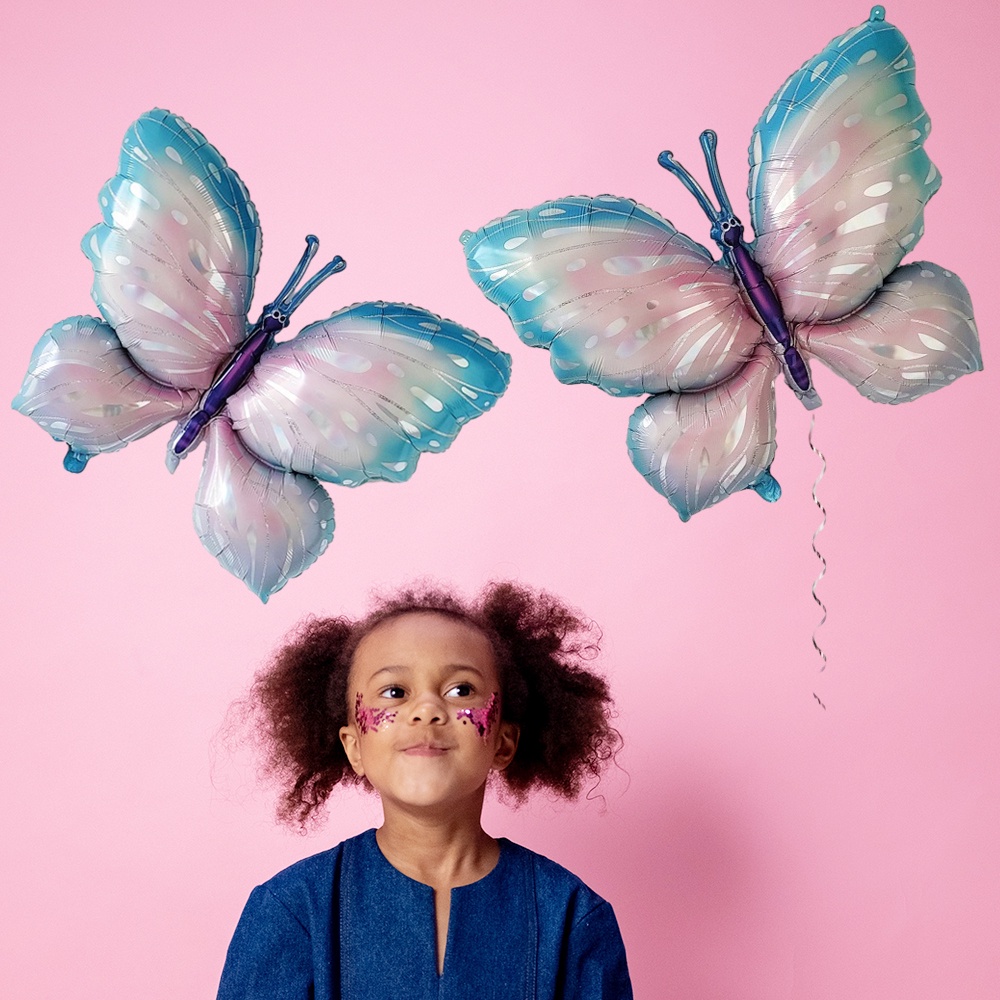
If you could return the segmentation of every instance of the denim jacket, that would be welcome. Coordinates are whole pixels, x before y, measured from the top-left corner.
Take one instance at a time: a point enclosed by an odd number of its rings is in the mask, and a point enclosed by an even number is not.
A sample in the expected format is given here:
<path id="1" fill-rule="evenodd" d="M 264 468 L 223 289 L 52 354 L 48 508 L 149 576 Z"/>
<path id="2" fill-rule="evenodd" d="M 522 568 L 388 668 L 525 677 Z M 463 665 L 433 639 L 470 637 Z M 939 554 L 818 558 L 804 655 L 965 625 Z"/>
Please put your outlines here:
<path id="1" fill-rule="evenodd" d="M 611 906 L 563 867 L 507 840 L 500 840 L 500 858 L 494 870 L 475 883 L 453 889 L 443 973 L 437 972 L 434 890 L 394 869 L 381 853 L 372 829 L 327 851 L 301 861 L 252 891 L 230 945 L 217 1000 L 526 1000 L 632 1000 L 623 942 Z"/>

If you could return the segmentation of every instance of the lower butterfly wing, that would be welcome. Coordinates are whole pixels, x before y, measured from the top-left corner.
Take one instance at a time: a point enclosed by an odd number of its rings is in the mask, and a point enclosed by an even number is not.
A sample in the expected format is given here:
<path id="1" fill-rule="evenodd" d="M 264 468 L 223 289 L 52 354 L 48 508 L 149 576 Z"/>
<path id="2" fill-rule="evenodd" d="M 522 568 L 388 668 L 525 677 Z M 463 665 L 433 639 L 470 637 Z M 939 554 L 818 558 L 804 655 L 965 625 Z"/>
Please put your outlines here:
<path id="1" fill-rule="evenodd" d="M 848 317 L 833 324 L 803 325 L 796 332 L 802 347 L 856 387 L 866 397 L 876 402 L 897 403 L 910 401 L 953 382 L 958 376 L 982 369 L 980 347 L 969 294 L 960 279 L 951 272 L 931 263 L 917 262 L 896 269 L 869 303 Z"/>
<path id="2" fill-rule="evenodd" d="M 196 402 L 196 394 L 158 384 L 134 365 L 111 327 L 94 317 L 76 316 L 56 324 L 45 333 L 35 347 L 20 391 L 13 401 L 13 408 L 34 420 L 56 440 L 67 443 L 70 450 L 64 463 L 69 471 L 81 471 L 90 457 L 98 453 L 117 450 L 169 421 L 180 418 Z"/>
<path id="3" fill-rule="evenodd" d="M 774 381 L 781 369 L 770 347 L 761 343 L 752 358 L 737 375 L 702 392 L 660 394 L 651 397 L 636 409 L 630 421 L 628 437 L 629 453 L 635 467 L 655 490 L 665 496 L 683 521 L 740 490 L 751 489 L 770 502 L 780 498 L 780 486 L 768 471 L 775 455 L 775 404 Z"/>
<path id="4" fill-rule="evenodd" d="M 334 507 L 324 488 L 310 476 L 272 468 L 248 451 L 224 415 L 210 422 L 206 430 L 206 451 L 194 508 L 194 525 L 203 544 L 225 569 L 244 582 L 263 602 L 308 567 L 326 550 L 334 531 Z"/>
<path id="5" fill-rule="evenodd" d="M 153 110 L 133 122 L 123 139 L 117 175 L 107 182 L 99 197 L 104 220 L 85 235 L 82 245 L 94 268 L 93 298 L 135 361 L 157 381 L 182 388 L 207 389 L 218 366 L 246 336 L 246 320 L 259 260 L 261 236 L 256 214 L 242 181 L 205 137 L 180 117 L 163 110 Z"/>
<path id="6" fill-rule="evenodd" d="M 906 39 L 895 27 L 883 21 L 881 8 L 874 8 L 871 19 L 835 40 L 788 79 L 771 101 L 755 129 L 751 140 L 749 193 L 752 222 L 755 234 L 754 255 L 778 293 L 787 321 L 818 323 L 842 317 L 862 305 L 923 234 L 923 207 L 939 187 L 941 178 L 922 147 L 931 125 L 915 88 L 913 54 Z"/>
<path id="7" fill-rule="evenodd" d="M 704 388 L 732 376 L 749 358 L 762 332 L 742 303 L 731 271 L 657 214 L 628 199 L 607 195 L 593 198 L 575 197 L 544 203 L 526 211 L 515 211 L 462 238 L 470 274 L 487 298 L 504 309 L 523 343 L 548 349 L 554 374 L 564 383 L 591 383 L 616 396 Z"/>
<path id="8" fill-rule="evenodd" d="M 230 398 L 226 408 L 241 439 L 254 453 L 269 464 L 351 487 L 372 480 L 403 481 L 413 473 L 420 453 L 445 451 L 464 423 L 490 409 L 509 383 L 510 357 L 472 331 L 415 306 L 378 302 L 356 304 L 304 329 L 296 337 L 266 352 L 246 384 Z"/>

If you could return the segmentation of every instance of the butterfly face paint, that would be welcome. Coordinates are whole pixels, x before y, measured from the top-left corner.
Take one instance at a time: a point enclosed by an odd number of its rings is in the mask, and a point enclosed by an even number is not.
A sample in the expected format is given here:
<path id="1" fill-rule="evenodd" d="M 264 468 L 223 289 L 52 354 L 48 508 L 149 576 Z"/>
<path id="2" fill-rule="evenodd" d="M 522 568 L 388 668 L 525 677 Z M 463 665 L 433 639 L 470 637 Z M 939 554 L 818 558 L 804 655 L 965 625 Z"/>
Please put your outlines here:
<path id="1" fill-rule="evenodd" d="M 483 740 L 487 739 L 499 714 L 499 700 L 498 693 L 494 692 L 485 705 L 479 708 L 468 708 L 459 710 L 456 714 L 457 720 L 464 724 L 469 721 L 476 729 L 478 734 Z"/>
<path id="2" fill-rule="evenodd" d="M 362 692 L 357 692 L 354 707 L 356 724 L 361 734 L 364 735 L 372 731 L 376 731 L 384 724 L 391 724 L 396 718 L 398 712 L 385 709 L 374 708 L 364 705 Z"/>

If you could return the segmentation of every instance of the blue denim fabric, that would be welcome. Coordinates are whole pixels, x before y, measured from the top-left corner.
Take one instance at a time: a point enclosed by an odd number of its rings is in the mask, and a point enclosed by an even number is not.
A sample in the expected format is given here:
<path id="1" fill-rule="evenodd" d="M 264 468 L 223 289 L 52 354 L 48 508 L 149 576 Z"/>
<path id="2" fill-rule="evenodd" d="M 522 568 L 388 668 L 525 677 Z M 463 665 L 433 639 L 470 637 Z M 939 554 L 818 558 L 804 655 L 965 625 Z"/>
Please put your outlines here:
<path id="1" fill-rule="evenodd" d="M 382 855 L 372 830 L 286 869 L 252 892 L 231 942 L 217 1000 L 522 1000 L 632 1000 L 623 942 L 611 907 L 571 873 L 546 858 L 502 839 L 499 864 L 477 883 L 453 889 L 443 975 L 437 974 L 433 889 L 398 872 Z"/>

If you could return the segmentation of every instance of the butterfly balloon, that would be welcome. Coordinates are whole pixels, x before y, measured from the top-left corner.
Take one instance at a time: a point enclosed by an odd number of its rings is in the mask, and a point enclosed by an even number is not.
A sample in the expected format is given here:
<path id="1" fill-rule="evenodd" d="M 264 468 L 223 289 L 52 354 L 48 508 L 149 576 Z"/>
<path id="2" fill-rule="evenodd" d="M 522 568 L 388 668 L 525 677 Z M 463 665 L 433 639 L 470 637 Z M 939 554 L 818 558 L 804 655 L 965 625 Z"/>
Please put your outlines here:
<path id="1" fill-rule="evenodd" d="M 318 479 L 351 487 L 374 480 L 403 481 L 412 474 L 421 453 L 446 450 L 464 423 L 489 409 L 508 385 L 510 357 L 468 329 L 412 305 L 361 302 L 310 325 L 289 341 L 274 341 L 299 305 L 323 280 L 345 267 L 338 256 L 299 286 L 319 245 L 314 235 L 284 288 L 251 326 L 247 318 L 260 256 L 262 229 L 242 180 L 204 136 L 175 114 L 156 109 L 141 116 L 124 135 L 117 173 L 100 192 L 103 221 L 84 235 L 83 248 L 94 268 L 93 296 L 102 317 L 74 316 L 52 326 L 36 345 L 15 407 L 68 447 L 64 467 L 79 473 L 94 455 L 119 449 L 174 419 L 179 422 L 166 451 L 171 470 L 203 440 L 207 446 L 193 514 L 198 536 L 211 553 L 264 601 L 316 560 L 333 537 L 333 504 Z"/>
<path id="2" fill-rule="evenodd" d="M 572 197 L 511 213 L 462 238 L 470 274 L 487 297 L 506 311 L 522 342 L 549 350 L 553 372 L 564 383 L 591 383 L 614 395 L 652 395 L 632 414 L 628 435 L 630 459 L 651 485 L 666 497 L 683 520 L 747 487 L 772 502 L 781 492 L 769 470 L 775 454 L 775 381 L 779 373 L 807 408 L 820 406 L 809 364 L 816 357 L 874 402 L 908 402 L 982 366 L 970 297 L 956 274 L 923 261 L 898 266 L 923 233 L 923 208 L 941 181 L 922 146 L 931 126 L 915 89 L 913 55 L 903 35 L 874 7 L 868 21 L 832 41 L 782 85 L 753 131 L 750 147 L 749 212 L 755 239 L 748 243 L 724 188 L 716 157 L 716 134 L 706 130 L 700 139 L 717 205 L 668 151 L 658 161 L 684 184 L 709 218 L 720 261 L 653 211 L 620 196 Z"/>

